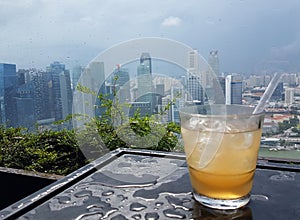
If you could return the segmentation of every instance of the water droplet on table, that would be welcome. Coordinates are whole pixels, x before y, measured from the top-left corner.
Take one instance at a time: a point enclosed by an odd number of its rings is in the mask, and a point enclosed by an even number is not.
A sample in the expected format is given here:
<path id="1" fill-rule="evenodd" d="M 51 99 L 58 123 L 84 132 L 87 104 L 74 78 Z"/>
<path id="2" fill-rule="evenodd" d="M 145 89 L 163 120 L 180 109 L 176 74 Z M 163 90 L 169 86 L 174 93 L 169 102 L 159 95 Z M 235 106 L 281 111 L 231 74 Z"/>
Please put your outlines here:
<path id="1" fill-rule="evenodd" d="M 109 196 L 114 194 L 114 191 L 110 190 L 102 192 L 102 196 Z"/>
<path id="2" fill-rule="evenodd" d="M 185 219 L 186 217 L 186 215 L 176 210 L 172 209 L 166 209 L 168 210 L 164 210 L 163 212 L 166 217 L 181 219 Z"/>
<path id="3" fill-rule="evenodd" d="M 267 196 L 263 195 L 258 195 L 254 194 L 252 195 L 251 196 L 251 200 L 266 201 L 270 200 L 269 199 Z"/>
<path id="4" fill-rule="evenodd" d="M 145 215 L 145 219 L 148 220 L 155 220 L 159 219 L 159 215 L 156 213 L 146 213 Z"/>
<path id="5" fill-rule="evenodd" d="M 279 174 L 273 175 L 269 178 L 272 180 L 277 181 L 294 181 L 295 179 L 296 173 L 292 172 L 285 172 L 281 171 L 283 172 L 279 172 Z"/>
<path id="6" fill-rule="evenodd" d="M 130 209 L 131 211 L 135 211 L 138 212 L 143 210 L 147 208 L 146 206 L 140 203 L 136 202 L 135 202 L 130 205 Z"/>

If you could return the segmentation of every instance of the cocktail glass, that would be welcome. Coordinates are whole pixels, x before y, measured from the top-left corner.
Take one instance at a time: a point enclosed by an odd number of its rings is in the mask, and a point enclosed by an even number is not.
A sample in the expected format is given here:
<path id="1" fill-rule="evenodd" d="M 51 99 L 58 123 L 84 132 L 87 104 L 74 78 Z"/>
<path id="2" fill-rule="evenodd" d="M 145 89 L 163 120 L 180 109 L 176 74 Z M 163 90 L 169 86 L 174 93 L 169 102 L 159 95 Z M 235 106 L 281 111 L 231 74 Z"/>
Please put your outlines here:
<path id="1" fill-rule="evenodd" d="M 253 108 L 245 105 L 204 105 L 185 107 L 180 110 L 181 130 L 191 183 L 194 191 L 194 198 L 202 204 L 211 208 L 222 209 L 235 209 L 246 205 L 250 199 L 250 192 L 252 188 L 253 179 L 256 167 L 264 117 L 264 112 L 253 114 Z"/>

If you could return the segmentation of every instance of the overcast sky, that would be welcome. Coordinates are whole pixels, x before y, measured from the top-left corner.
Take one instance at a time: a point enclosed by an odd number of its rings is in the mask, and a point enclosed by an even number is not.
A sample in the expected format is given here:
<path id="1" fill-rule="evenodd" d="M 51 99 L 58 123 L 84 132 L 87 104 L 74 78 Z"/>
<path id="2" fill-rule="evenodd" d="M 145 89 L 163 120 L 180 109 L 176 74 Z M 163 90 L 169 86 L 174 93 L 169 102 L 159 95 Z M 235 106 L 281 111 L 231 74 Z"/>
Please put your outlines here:
<path id="1" fill-rule="evenodd" d="M 173 0 L 83 0 L 79 1 L 69 0 L 0 0 L 0 62 L 13 63 L 17 64 L 17 68 L 30 68 L 34 67 L 43 69 L 52 62 L 56 60 L 67 64 L 69 68 L 76 63 L 85 66 L 102 51 L 118 43 L 140 37 L 160 37 L 173 39 L 186 44 L 198 50 L 203 57 L 207 58 L 210 50 L 219 50 L 220 70 L 223 72 L 258 73 L 264 70 L 270 71 L 279 69 L 289 71 L 300 71 L 300 0 L 294 0 L 200 0 L 191 0 L 179 1 Z"/>

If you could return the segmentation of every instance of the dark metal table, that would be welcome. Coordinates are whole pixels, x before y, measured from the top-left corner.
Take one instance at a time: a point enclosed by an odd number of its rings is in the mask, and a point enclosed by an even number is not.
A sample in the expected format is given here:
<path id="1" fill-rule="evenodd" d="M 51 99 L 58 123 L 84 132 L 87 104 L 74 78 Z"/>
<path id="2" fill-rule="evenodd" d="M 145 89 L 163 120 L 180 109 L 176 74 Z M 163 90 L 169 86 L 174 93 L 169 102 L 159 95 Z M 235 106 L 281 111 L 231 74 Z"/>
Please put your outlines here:
<path id="1" fill-rule="evenodd" d="M 260 160 L 255 176 L 251 201 L 246 207 L 232 211 L 218 211 L 206 208 L 200 205 L 193 199 L 184 154 L 137 150 L 119 149 L 108 154 L 92 163 L 5 209 L 0 212 L 0 219 L 74 219 L 78 220 L 93 219 L 112 219 L 116 220 L 129 219 L 145 219 L 149 220 L 162 219 L 261 219 L 300 219 L 300 166 L 286 165 L 277 166 Z"/>

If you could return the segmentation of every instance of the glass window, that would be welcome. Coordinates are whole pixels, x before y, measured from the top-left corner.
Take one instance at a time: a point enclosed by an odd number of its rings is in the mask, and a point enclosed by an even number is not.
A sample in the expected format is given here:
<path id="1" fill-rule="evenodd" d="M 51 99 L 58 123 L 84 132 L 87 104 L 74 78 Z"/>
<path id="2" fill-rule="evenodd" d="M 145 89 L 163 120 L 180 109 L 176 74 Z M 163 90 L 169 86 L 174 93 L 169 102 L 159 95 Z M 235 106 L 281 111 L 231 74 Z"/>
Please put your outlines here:
<path id="1" fill-rule="evenodd" d="M 292 160 L 300 160 L 300 128 L 299 124 L 300 106 L 300 17 L 298 0 L 284 1 L 237 0 L 189 1 L 126 1 L 104 0 L 77 1 L 19 0 L 15 1 L 1 0 L 0 5 L 0 114 L 0 122 L 3 127 L 26 128 L 29 133 L 43 132 L 47 130 L 58 131 L 65 129 L 70 131 L 81 126 L 88 115 L 92 115 L 98 120 L 107 113 L 107 106 L 114 120 L 111 129 L 115 129 L 131 117 L 131 128 L 138 122 L 136 117 L 159 115 L 162 123 L 179 123 L 178 107 L 188 100 L 197 104 L 218 103 L 256 105 L 275 73 L 281 73 L 282 77 L 272 96 L 265 107 L 266 113 L 260 152 L 260 156 Z M 122 46 L 135 40 L 151 37 L 155 39 L 170 40 L 170 46 L 148 45 L 150 50 L 131 55 L 137 45 L 132 45 L 132 52 L 122 50 Z M 110 150 L 125 142 L 135 146 L 141 143 L 130 142 L 139 133 L 133 129 L 133 133 L 110 148 L 105 146 L 99 150 Z M 80 146 L 84 146 L 88 142 L 96 145 L 100 143 L 105 144 L 110 141 L 101 136 L 96 138 L 81 140 Z M 177 48 L 191 48 L 183 57 L 181 62 L 186 64 L 177 63 L 175 57 L 185 50 Z M 151 52 L 155 46 L 161 57 Z M 110 63 L 99 60 L 107 55 Z M 209 65 L 209 71 L 202 71 L 201 67 Z M 91 135 L 92 128 L 84 127 Z M 139 136 L 146 135 L 148 131 L 142 131 Z M 168 150 L 181 150 L 178 146 Z M 128 54 L 128 59 L 120 60 Z M 148 121 L 149 130 L 153 129 Z M 126 134 L 116 133 L 120 137 Z M 117 52 L 113 48 L 120 48 Z M 174 60 L 163 59 L 169 57 Z M 180 47 L 176 48 L 177 42 Z M 121 109 L 123 113 L 117 111 Z"/>

